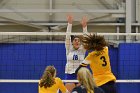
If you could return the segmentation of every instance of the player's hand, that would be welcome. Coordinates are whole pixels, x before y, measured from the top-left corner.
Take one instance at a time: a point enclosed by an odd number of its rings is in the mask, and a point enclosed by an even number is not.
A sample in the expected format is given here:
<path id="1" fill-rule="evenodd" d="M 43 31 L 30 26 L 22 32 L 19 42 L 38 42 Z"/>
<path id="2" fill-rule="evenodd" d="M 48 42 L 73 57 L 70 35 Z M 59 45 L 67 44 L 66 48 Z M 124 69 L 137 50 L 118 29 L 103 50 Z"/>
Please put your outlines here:
<path id="1" fill-rule="evenodd" d="M 72 24 L 73 20 L 73 16 L 72 15 L 68 15 L 67 18 L 69 24 Z"/>
<path id="2" fill-rule="evenodd" d="M 87 25 L 87 17 L 85 15 L 82 19 L 81 23 L 84 29 Z"/>

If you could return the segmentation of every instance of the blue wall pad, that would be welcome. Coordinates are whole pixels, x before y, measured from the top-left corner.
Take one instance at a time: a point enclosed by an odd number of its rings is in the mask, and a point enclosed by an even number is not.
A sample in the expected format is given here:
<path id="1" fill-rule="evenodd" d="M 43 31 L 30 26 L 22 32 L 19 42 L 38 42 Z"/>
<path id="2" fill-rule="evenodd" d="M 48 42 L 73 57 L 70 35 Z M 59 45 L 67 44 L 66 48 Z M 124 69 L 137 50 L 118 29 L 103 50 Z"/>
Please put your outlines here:
<path id="1" fill-rule="evenodd" d="M 66 60 L 65 48 L 64 44 L 56 44 L 58 43 L 53 44 L 49 43 L 50 44 L 40 43 L 13 43 L 3 44 L 3 42 L 0 46 L 0 79 L 39 79 L 41 76 L 46 66 L 50 65 L 54 65 L 56 68 L 58 73 L 57 75 L 61 78 L 65 77 L 64 76 L 64 71 Z"/>
<path id="2" fill-rule="evenodd" d="M 65 73 L 66 56 L 65 51 L 65 47 L 64 43 L 1 43 L 0 46 L 0 79 L 32 79 L 32 80 L 36 79 L 40 79 L 41 76 L 46 66 L 50 65 L 54 65 L 56 67 L 57 71 L 57 76 L 63 79 L 64 79 Z M 140 52 L 140 44 L 135 43 L 121 43 L 118 48 L 114 48 L 113 46 L 109 46 L 109 52 L 112 70 L 117 79 L 139 79 L 140 75 L 140 56 L 139 58 Z M 37 93 L 37 84 L 35 83 L 29 83 L 31 84 L 25 83 L 0 83 L 0 93 L 19 93 L 20 90 L 20 93 Z M 138 83 L 132 83 L 134 84 L 128 83 L 117 83 L 117 87 L 118 93 L 125 93 L 123 92 L 130 93 L 138 93 L 139 90 L 140 92 L 140 84 Z"/>
<path id="3" fill-rule="evenodd" d="M 38 93 L 38 83 L 0 83 L 0 93 Z"/>
<path id="4" fill-rule="evenodd" d="M 119 66 L 118 65 L 119 71 L 119 77 L 117 78 L 122 79 L 139 79 L 140 77 L 140 55 L 139 57 L 140 53 L 140 44 L 124 43 L 123 43 L 119 45 L 119 62 L 118 60 Z"/>

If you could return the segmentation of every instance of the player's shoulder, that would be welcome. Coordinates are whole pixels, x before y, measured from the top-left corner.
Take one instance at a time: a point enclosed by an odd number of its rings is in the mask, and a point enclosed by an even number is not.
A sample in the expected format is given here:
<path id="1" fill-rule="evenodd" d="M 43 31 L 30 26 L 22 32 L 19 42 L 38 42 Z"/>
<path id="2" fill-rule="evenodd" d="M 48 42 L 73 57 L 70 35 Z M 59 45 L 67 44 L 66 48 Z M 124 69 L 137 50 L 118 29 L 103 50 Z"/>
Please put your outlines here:
<path id="1" fill-rule="evenodd" d="M 108 46 L 105 46 L 104 49 L 108 50 Z"/>
<path id="2" fill-rule="evenodd" d="M 62 80 L 58 77 L 55 77 L 56 80 Z"/>
<path id="3" fill-rule="evenodd" d="M 55 80 L 57 82 L 62 82 L 62 80 L 58 77 L 56 77 Z"/>
<path id="4" fill-rule="evenodd" d="M 87 55 L 92 56 L 96 54 L 96 51 L 92 50 L 94 51 L 92 51 Z"/>

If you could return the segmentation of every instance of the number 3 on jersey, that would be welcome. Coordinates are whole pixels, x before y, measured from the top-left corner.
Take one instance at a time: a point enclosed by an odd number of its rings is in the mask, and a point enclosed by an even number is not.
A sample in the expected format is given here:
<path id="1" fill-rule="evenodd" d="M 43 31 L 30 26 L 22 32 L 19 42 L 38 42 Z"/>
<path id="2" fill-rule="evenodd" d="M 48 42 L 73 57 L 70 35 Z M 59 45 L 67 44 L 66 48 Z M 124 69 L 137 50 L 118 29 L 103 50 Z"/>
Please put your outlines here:
<path id="1" fill-rule="evenodd" d="M 105 56 L 101 56 L 100 59 L 101 59 L 103 63 L 102 66 L 106 66 L 107 64 L 107 62 Z"/>

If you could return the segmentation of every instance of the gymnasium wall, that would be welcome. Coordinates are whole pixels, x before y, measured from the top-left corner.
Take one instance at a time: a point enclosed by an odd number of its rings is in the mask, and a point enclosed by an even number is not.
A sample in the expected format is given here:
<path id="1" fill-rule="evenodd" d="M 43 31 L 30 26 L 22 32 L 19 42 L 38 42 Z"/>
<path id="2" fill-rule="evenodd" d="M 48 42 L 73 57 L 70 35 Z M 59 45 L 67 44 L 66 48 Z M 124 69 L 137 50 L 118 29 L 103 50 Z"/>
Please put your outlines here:
<path id="1" fill-rule="evenodd" d="M 66 61 L 65 51 L 65 47 L 63 43 L 1 43 L 0 46 L 0 79 L 9 79 L 32 80 L 38 80 L 41 76 L 44 70 L 47 65 L 53 65 L 56 67 L 57 71 L 57 76 L 63 79 L 64 79 L 64 72 Z M 125 43 L 121 43 L 118 47 L 119 48 L 115 48 L 112 46 L 109 47 L 109 51 L 112 69 L 113 72 L 117 78 L 118 79 L 139 79 L 140 75 L 139 70 L 140 70 L 139 65 L 140 67 L 140 56 L 139 58 L 140 50 L 140 44 Z M 0 93 L 37 93 L 38 89 L 36 88 L 38 87 L 37 83 L 0 83 Z M 132 83 L 134 84 L 128 83 L 117 83 L 117 87 L 118 93 L 122 93 L 127 92 L 125 93 L 130 93 L 134 92 L 135 93 L 139 93 L 140 89 L 140 84 L 138 83 Z"/>
<path id="2" fill-rule="evenodd" d="M 128 79 L 133 80 L 131 79 L 135 80 L 136 78 L 136 80 L 140 79 L 140 55 L 139 57 L 140 53 L 140 44 L 136 43 L 137 44 L 132 43 L 134 44 L 130 43 L 131 44 L 127 43 L 123 43 L 119 45 L 118 56 L 119 61 L 118 62 L 118 79 L 122 79 L 123 80 L 127 79 L 130 80 Z M 125 93 L 123 92 L 130 93 L 139 93 L 140 89 L 140 83 L 122 83 L 117 85 L 119 86 L 118 89 L 119 92 L 117 93 Z"/>

